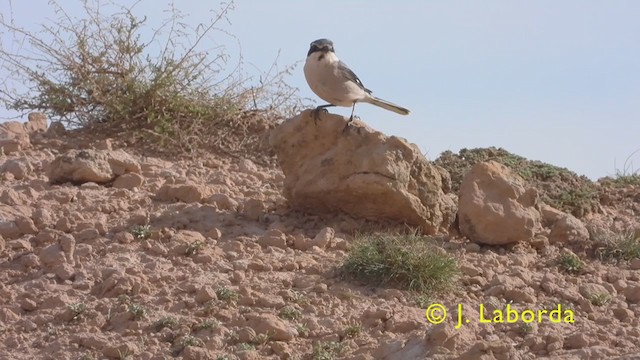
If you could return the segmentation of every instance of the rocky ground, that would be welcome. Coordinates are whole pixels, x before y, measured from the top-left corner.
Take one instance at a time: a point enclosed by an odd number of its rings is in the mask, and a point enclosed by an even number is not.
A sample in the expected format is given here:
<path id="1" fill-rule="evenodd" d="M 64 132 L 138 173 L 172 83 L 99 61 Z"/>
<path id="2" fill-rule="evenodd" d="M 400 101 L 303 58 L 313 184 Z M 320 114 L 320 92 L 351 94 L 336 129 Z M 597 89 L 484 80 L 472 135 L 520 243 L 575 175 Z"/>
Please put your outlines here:
<path id="1" fill-rule="evenodd" d="M 456 258 L 460 271 L 450 292 L 425 297 L 403 290 L 360 283 L 343 276 L 340 270 L 356 233 L 381 232 L 386 223 L 348 215 L 363 198 L 345 199 L 351 205 L 331 215 L 293 209 L 292 205 L 309 186 L 287 179 L 275 159 L 264 161 L 218 155 L 186 159 L 152 157 L 108 139 L 87 139 L 47 124 L 34 115 L 27 126 L 4 127 L 4 153 L 0 158 L 0 359 L 426 359 L 569 359 L 640 358 L 640 257 L 609 262 L 593 234 L 619 233 L 637 226 L 640 204 L 639 186 L 632 184 L 604 189 L 597 210 L 578 218 L 539 202 L 535 194 L 499 163 L 485 162 L 460 184 L 460 194 L 447 192 L 447 174 L 427 169 L 418 175 L 436 182 L 438 212 L 428 212 L 416 205 L 431 198 L 418 194 L 403 211 L 423 230 L 440 233 L 440 248 Z M 337 140 L 342 146 L 354 139 L 378 139 L 406 159 L 410 146 L 393 143 L 365 129 Z M 437 326 L 428 321 L 424 311 L 435 302 L 447 308 L 448 317 Z M 505 205 L 491 208 L 502 214 L 502 222 L 492 223 L 487 213 L 473 204 L 481 193 L 486 203 Z M 536 321 L 507 323 L 507 307 L 519 312 L 529 309 L 536 313 Z M 407 179 L 405 188 L 393 188 L 393 192 L 409 199 L 422 187 Z M 561 307 L 561 321 L 551 321 L 546 313 L 538 323 L 537 311 Z M 496 188 L 486 184 L 488 179 L 506 179 Z M 457 329 L 459 303 L 463 310 L 463 325 Z M 339 188 L 339 196 L 349 196 L 349 186 Z M 481 309 L 491 322 L 481 324 Z M 333 145 L 323 142 L 324 152 L 331 151 Z M 408 167 L 408 178 L 419 176 Z M 357 184 L 377 182 L 367 177 Z M 317 207 L 319 198 L 306 203 Z M 505 314 L 503 323 L 494 314 Z M 580 266 L 568 260 L 579 258 Z"/>

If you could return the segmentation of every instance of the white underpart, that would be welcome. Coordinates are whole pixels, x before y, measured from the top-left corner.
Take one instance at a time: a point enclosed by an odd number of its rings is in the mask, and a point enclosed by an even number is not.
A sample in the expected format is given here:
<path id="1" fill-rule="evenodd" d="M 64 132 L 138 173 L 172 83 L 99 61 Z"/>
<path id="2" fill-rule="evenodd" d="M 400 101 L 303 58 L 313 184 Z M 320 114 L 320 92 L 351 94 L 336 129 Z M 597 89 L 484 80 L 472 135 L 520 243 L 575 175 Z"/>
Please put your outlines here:
<path id="1" fill-rule="evenodd" d="M 339 60 L 334 52 L 322 52 L 318 51 L 311 54 L 307 57 L 304 69 L 305 77 L 310 87 L 315 94 L 322 99 L 327 102 L 334 105 L 350 107 L 356 102 L 365 101 L 369 100 L 371 96 L 355 83 L 341 74 L 338 66 Z"/>

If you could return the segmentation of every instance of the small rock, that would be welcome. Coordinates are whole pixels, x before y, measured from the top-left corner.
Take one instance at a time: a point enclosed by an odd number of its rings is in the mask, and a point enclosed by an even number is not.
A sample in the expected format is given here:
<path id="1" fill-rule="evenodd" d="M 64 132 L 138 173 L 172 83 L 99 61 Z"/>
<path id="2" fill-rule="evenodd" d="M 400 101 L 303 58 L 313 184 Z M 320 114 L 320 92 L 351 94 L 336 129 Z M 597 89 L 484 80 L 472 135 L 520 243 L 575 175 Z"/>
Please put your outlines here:
<path id="1" fill-rule="evenodd" d="M 476 276 L 480 275 L 482 273 L 480 270 L 473 266 L 468 264 L 462 264 L 460 267 L 460 271 L 467 276 L 473 277 Z"/>
<path id="2" fill-rule="evenodd" d="M 93 228 L 88 228 L 83 230 L 82 230 L 73 234 L 73 236 L 78 243 L 89 242 L 94 239 L 99 238 L 100 234 L 98 230 Z"/>
<path id="3" fill-rule="evenodd" d="M 242 208 L 241 213 L 249 219 L 254 221 L 258 221 L 262 214 L 266 213 L 266 204 L 262 201 L 255 199 L 249 199 L 242 204 Z"/>
<path id="4" fill-rule="evenodd" d="M 589 300 L 590 299 L 595 296 L 601 295 L 604 294 L 609 294 L 609 291 L 603 286 L 598 284 L 592 283 L 587 283 L 580 286 L 579 289 L 580 294 L 585 298 Z"/>
<path id="5" fill-rule="evenodd" d="M 68 152 L 55 158 L 48 167 L 47 174 L 51 183 L 62 183 L 69 182 L 80 184 L 88 182 L 103 183 L 107 183 L 113 180 L 117 177 L 128 172 L 140 172 L 140 166 L 137 161 L 127 153 L 122 150 L 113 151 L 95 150 L 69 150 Z"/>
<path id="6" fill-rule="evenodd" d="M 564 346 L 569 348 L 570 349 L 580 349 L 589 345 L 589 340 L 586 335 L 582 332 L 578 332 L 574 334 L 567 336 L 564 340 Z"/>
<path id="7" fill-rule="evenodd" d="M 564 244 L 569 244 L 587 241 L 589 238 L 589 233 L 583 222 L 569 214 L 562 214 L 553 225 L 551 229 L 551 233 L 549 235 L 549 241 L 553 244 L 557 243 Z"/>
<path id="8" fill-rule="evenodd" d="M 111 139 L 102 139 L 95 144 L 94 148 L 98 150 L 113 150 L 113 146 L 112 141 Z"/>
<path id="9" fill-rule="evenodd" d="M 23 310 L 28 312 L 36 310 L 38 306 L 36 302 L 32 299 L 27 297 L 23 297 L 20 301 L 20 306 Z"/>
<path id="10" fill-rule="evenodd" d="M 221 238 L 222 234 L 221 230 L 218 228 L 213 228 L 206 233 L 206 236 L 211 238 L 214 240 L 218 240 Z"/>
<path id="11" fill-rule="evenodd" d="M 64 281 L 69 280 L 75 275 L 74 267 L 67 263 L 63 263 L 58 265 L 53 268 L 53 273 L 57 276 L 62 280 Z"/>
<path id="12" fill-rule="evenodd" d="M 20 237 L 22 233 L 13 219 L 9 219 L 0 217 L 0 236 L 9 239 L 14 239 Z"/>
<path id="13" fill-rule="evenodd" d="M 255 330 L 254 330 L 250 327 L 242 327 L 238 332 L 238 341 L 246 343 L 250 343 L 255 340 L 256 336 L 257 335 Z"/>
<path id="14" fill-rule="evenodd" d="M 481 248 L 482 247 L 478 244 L 474 243 L 466 243 L 464 247 L 466 251 L 472 253 L 476 253 L 480 252 Z"/>
<path id="15" fill-rule="evenodd" d="M 205 360 L 216 359 L 212 355 L 208 349 L 202 347 L 194 346 L 187 346 L 181 351 L 180 355 L 183 360 Z"/>
<path id="16" fill-rule="evenodd" d="M 639 284 L 634 286 L 630 286 L 628 287 L 624 290 L 624 294 L 627 300 L 633 303 L 640 303 L 640 288 Z"/>
<path id="17" fill-rule="evenodd" d="M 207 286 L 204 286 L 197 290 L 195 297 L 195 301 L 199 304 L 202 304 L 212 300 L 218 299 L 215 292 L 211 287 Z"/>
<path id="18" fill-rule="evenodd" d="M 35 225 L 32 219 L 24 216 L 20 216 L 15 218 L 15 223 L 22 234 L 37 234 L 39 231 L 37 227 Z"/>
<path id="19" fill-rule="evenodd" d="M 127 189 L 131 190 L 132 189 L 141 187 L 144 182 L 144 178 L 142 175 L 135 173 L 128 173 L 120 176 L 114 181 L 113 186 L 114 188 Z"/>
<path id="20" fill-rule="evenodd" d="M 618 307 L 620 308 L 613 308 L 612 312 L 615 318 L 624 323 L 631 323 L 634 317 L 634 312 L 626 308 L 624 308 Z"/>
<path id="21" fill-rule="evenodd" d="M 76 244 L 75 239 L 74 237 L 68 234 L 64 234 L 60 237 L 59 242 L 60 246 L 70 264 L 74 264 L 75 248 Z"/>
<path id="22" fill-rule="evenodd" d="M 314 239 L 310 241 L 310 246 L 316 246 L 322 249 L 326 248 L 328 246 L 335 236 L 335 230 L 330 227 L 325 227 L 318 233 Z"/>
<path id="23" fill-rule="evenodd" d="M 24 124 L 17 121 L 9 121 L 7 122 L 0 123 L 0 151 L 5 154 L 9 154 L 30 148 L 31 144 L 29 134 L 25 129 Z"/>
<path id="24" fill-rule="evenodd" d="M 133 242 L 135 239 L 134 235 L 128 232 L 122 231 L 117 233 L 114 236 L 114 241 L 116 241 L 119 243 L 123 244 L 127 244 Z"/>
<path id="25" fill-rule="evenodd" d="M 47 119 L 46 115 L 40 112 L 32 112 L 28 114 L 28 122 L 23 125 L 26 132 L 30 134 L 41 132 L 46 132 L 48 127 L 47 124 Z"/>
<path id="26" fill-rule="evenodd" d="M 543 235 L 536 235 L 531 241 L 530 243 L 533 248 L 539 250 L 546 248 L 549 244 L 549 238 Z"/>
<path id="27" fill-rule="evenodd" d="M 12 159 L 5 162 L 0 168 L 0 173 L 9 173 L 13 175 L 14 179 L 19 180 L 25 179 L 27 176 L 33 172 L 33 168 L 26 158 L 21 158 L 19 159 Z"/>
<path id="28" fill-rule="evenodd" d="M 248 324 L 256 333 L 263 334 L 270 334 L 272 335 L 270 339 L 276 341 L 289 341 L 298 335 L 296 330 L 279 318 L 272 314 L 265 313 L 257 315 L 251 314 L 247 315 L 248 320 Z"/>
<path id="29" fill-rule="evenodd" d="M 287 248 L 286 238 L 285 234 L 278 230 L 269 230 L 266 234 L 259 238 L 258 242 L 263 246 L 267 247 L 272 246 L 278 248 Z"/>
<path id="30" fill-rule="evenodd" d="M 46 247 L 41 250 L 39 254 L 40 259 L 43 265 L 53 268 L 59 265 L 67 263 L 66 257 L 59 244 L 54 244 Z"/>
<path id="31" fill-rule="evenodd" d="M 250 174 L 256 173 L 258 171 L 257 167 L 251 160 L 247 159 L 243 159 L 238 163 L 238 168 L 241 172 L 245 173 Z"/>
<path id="32" fill-rule="evenodd" d="M 293 244 L 294 248 L 302 251 L 306 251 L 307 250 L 312 246 L 310 240 L 303 235 L 301 234 L 296 234 L 294 237 Z"/>
<path id="33" fill-rule="evenodd" d="M 212 194 L 206 201 L 207 204 L 211 204 L 215 205 L 218 209 L 223 210 L 235 211 L 238 207 L 238 202 L 233 199 L 225 194 Z"/>
<path id="34" fill-rule="evenodd" d="M 178 201 L 188 203 L 192 203 L 199 202 L 203 199 L 205 190 L 201 187 L 194 184 L 184 184 L 180 185 L 166 184 L 160 188 L 156 194 L 156 199 L 162 201 Z"/>
<path id="35" fill-rule="evenodd" d="M 640 258 L 635 258 L 631 260 L 629 264 L 631 270 L 640 270 Z"/>

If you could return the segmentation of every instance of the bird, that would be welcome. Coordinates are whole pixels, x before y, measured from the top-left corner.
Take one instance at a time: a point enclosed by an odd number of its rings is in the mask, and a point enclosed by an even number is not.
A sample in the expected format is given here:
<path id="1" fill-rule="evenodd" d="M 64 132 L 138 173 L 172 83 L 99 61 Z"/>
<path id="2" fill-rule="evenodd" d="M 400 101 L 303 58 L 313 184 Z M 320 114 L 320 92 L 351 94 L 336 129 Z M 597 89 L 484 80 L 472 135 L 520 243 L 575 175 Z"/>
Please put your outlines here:
<path id="1" fill-rule="evenodd" d="M 319 39 L 311 42 L 304 67 L 304 75 L 309 86 L 316 95 L 330 104 L 318 106 L 313 111 L 314 120 L 318 120 L 320 111 L 327 111 L 326 108 L 336 106 L 352 107 L 352 112 L 347 124 L 347 128 L 354 118 L 355 104 L 359 102 L 366 102 L 402 115 L 408 115 L 410 110 L 374 96 L 371 90 L 367 89 L 355 73 L 343 62 L 336 55 L 332 41 L 328 39 Z"/>

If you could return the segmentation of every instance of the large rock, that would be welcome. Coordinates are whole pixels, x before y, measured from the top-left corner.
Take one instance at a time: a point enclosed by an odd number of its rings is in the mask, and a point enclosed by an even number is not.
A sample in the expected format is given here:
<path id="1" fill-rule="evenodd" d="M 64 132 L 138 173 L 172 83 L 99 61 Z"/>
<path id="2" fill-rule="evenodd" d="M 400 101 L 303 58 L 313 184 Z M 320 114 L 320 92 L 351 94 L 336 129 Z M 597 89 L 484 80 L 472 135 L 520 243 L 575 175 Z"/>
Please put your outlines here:
<path id="1" fill-rule="evenodd" d="M 514 174 L 506 167 L 494 161 L 477 163 L 465 176 L 462 182 L 459 195 L 459 207 L 458 214 L 461 234 L 475 242 L 492 245 L 501 245 L 529 240 L 541 229 L 541 215 L 535 207 L 538 199 L 538 195 L 534 188 L 525 189 L 523 180 L 518 176 Z"/>
<path id="2" fill-rule="evenodd" d="M 285 174 L 284 195 L 292 206 L 310 212 L 329 212 L 342 211 L 358 217 L 373 218 L 387 218 L 402 221 L 421 228 L 427 235 L 447 231 L 455 215 L 455 196 L 449 193 L 450 179 L 446 171 L 428 161 L 416 146 L 394 136 L 388 137 L 357 121 L 344 131 L 346 118 L 324 113 L 316 125 L 308 110 L 274 128 L 269 140 L 277 154 L 279 164 Z"/>
<path id="3" fill-rule="evenodd" d="M 47 130 L 47 119 L 43 114 L 34 112 L 28 115 L 28 122 L 24 123 L 16 121 L 11 121 L 0 123 L 0 150 L 6 154 L 20 151 L 31 147 L 30 134 L 38 132 L 43 132 Z"/>
<path id="4" fill-rule="evenodd" d="M 58 183 L 71 182 L 76 184 L 80 184 L 88 182 L 103 183 L 111 182 L 119 176 L 128 173 L 140 173 L 140 165 L 134 158 L 127 153 L 121 150 L 112 151 L 106 150 L 71 150 L 55 158 L 49 166 L 48 171 L 49 179 L 51 183 Z"/>

